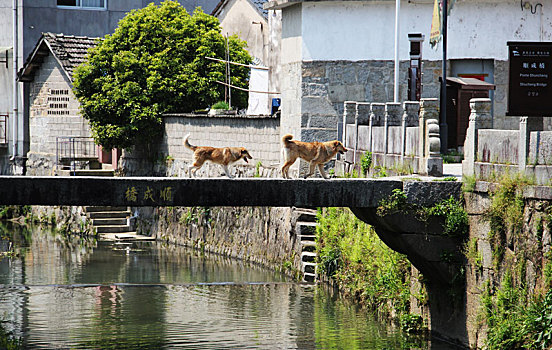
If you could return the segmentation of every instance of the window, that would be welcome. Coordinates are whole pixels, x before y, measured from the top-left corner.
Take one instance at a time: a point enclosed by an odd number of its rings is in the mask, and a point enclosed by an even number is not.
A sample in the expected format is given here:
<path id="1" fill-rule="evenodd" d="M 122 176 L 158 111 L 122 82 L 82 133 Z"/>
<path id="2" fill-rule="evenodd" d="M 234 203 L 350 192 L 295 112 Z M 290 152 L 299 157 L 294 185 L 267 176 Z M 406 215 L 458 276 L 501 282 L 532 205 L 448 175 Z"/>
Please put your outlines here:
<path id="1" fill-rule="evenodd" d="M 69 99 L 69 89 L 52 89 L 49 91 L 48 102 L 48 106 L 47 115 L 69 115 L 68 105 Z"/>
<path id="2" fill-rule="evenodd" d="M 106 4 L 108 0 L 57 0 L 57 6 L 61 7 L 70 8 L 93 9 L 105 9 L 107 8 Z"/>

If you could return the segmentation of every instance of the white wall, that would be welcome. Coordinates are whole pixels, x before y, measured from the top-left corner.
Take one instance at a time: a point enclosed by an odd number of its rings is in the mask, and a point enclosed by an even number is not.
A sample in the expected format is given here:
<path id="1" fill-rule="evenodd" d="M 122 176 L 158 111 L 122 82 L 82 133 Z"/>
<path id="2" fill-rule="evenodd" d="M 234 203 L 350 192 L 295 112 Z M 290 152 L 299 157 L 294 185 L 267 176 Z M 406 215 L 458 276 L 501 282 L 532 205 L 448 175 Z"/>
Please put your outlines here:
<path id="1" fill-rule="evenodd" d="M 301 5 L 288 8 L 285 9 L 285 15 L 282 15 L 282 46 L 281 63 L 286 64 L 296 62 L 300 62 L 302 58 L 302 51 L 301 49 L 303 40 L 305 40 L 305 31 L 302 27 L 302 19 L 303 13 Z M 323 36 L 314 34 L 320 45 L 320 40 L 323 40 Z"/>
<path id="2" fill-rule="evenodd" d="M 394 28 L 395 6 L 394 1 L 357 2 L 353 1 L 338 2 L 334 1 L 304 2 L 299 6 L 294 6 L 292 11 L 301 10 L 300 18 L 302 37 L 302 59 L 307 61 L 314 60 L 392 60 L 394 56 Z M 507 41 L 552 41 L 552 0 L 542 1 L 535 14 L 531 14 L 530 10 L 522 10 L 518 1 L 484 1 L 466 0 L 456 2 L 449 18 L 448 55 L 449 59 L 462 58 L 493 58 L 499 60 L 508 60 Z M 442 53 L 441 43 L 434 50 L 429 47 L 429 36 L 433 7 L 432 1 L 424 0 L 410 0 L 413 2 L 401 1 L 400 50 L 400 60 L 409 59 L 408 33 L 423 33 L 426 37 L 423 49 L 423 58 L 431 60 L 440 60 Z M 285 14 L 283 27 L 285 32 L 287 21 L 298 17 L 297 13 Z"/>
<path id="3" fill-rule="evenodd" d="M 221 24 L 223 34 L 227 33 L 231 35 L 235 34 L 248 43 L 247 51 L 253 56 L 261 59 L 266 66 L 267 56 L 266 48 L 268 45 L 268 40 L 269 30 L 267 21 L 264 18 L 249 0 L 231 0 L 224 8 L 218 16 Z"/>

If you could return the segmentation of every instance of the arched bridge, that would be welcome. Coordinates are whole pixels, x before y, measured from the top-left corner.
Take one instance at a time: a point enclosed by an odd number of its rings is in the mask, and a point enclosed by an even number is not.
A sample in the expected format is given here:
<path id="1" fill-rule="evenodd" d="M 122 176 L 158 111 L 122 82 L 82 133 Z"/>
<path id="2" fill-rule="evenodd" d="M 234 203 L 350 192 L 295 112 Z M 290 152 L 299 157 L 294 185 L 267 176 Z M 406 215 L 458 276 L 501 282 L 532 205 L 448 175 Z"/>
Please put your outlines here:
<path id="1" fill-rule="evenodd" d="M 251 206 L 350 207 L 357 217 L 373 226 L 381 239 L 391 248 L 406 255 L 415 267 L 423 273 L 427 281 L 432 328 L 436 329 L 434 323 L 445 334 L 454 334 L 465 328 L 465 308 L 456 308 L 446 292 L 458 278 L 458 270 L 463 258 L 461 251 L 464 238 L 443 236 L 442 219 L 420 222 L 419 218 L 411 213 L 401 212 L 381 217 L 377 212 L 377 207 L 397 189 L 404 191 L 408 203 L 429 207 L 451 196 L 459 198 L 461 194 L 461 183 L 437 181 L 406 181 L 386 179 L 298 179 L 294 180 L 254 178 L 240 179 L 217 178 L 213 179 L 163 178 L 157 177 L 56 177 L 0 176 L 0 205 L 23 205 L 158 206 Z"/>
<path id="2" fill-rule="evenodd" d="M 387 179 L 297 179 L 293 180 L 256 178 L 233 179 L 221 178 L 198 179 L 151 177 L 57 177 L 0 176 L 0 205 L 45 205 L 134 206 L 278 206 L 315 207 L 348 207 L 362 220 L 374 226 L 381 239 L 394 250 L 407 255 L 410 261 L 427 276 L 444 283 L 450 282 L 452 271 L 446 266 L 436 269 L 437 265 L 442 264 L 441 257 L 443 251 L 453 252 L 458 251 L 457 240 L 442 235 L 442 222 L 431 220 L 422 222 L 412 213 L 396 213 L 382 217 L 377 214 L 377 207 L 397 189 L 404 191 L 408 203 L 428 207 L 452 196 L 460 198 L 461 184 L 457 182 L 435 181 L 406 181 Z"/>

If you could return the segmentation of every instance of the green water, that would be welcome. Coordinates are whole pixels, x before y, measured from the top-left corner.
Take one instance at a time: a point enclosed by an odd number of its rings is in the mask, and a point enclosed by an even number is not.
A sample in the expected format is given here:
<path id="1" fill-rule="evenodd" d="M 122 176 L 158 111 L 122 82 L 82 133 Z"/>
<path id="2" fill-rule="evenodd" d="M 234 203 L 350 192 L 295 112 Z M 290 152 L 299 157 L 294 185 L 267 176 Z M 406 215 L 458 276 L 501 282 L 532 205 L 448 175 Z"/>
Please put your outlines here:
<path id="1" fill-rule="evenodd" d="M 44 229 L 0 224 L 0 252 L 14 247 L 18 257 L 4 257 L 0 262 L 0 319 L 4 328 L 21 338 L 26 349 L 250 349 L 406 349 L 413 348 L 448 349 L 446 345 L 433 341 L 431 345 L 405 336 L 392 326 L 380 322 L 370 313 L 341 298 L 332 290 L 322 286 L 300 284 L 272 271 L 215 255 L 202 255 L 190 249 L 152 242 L 136 244 L 110 244 L 82 238 L 68 239 Z"/>

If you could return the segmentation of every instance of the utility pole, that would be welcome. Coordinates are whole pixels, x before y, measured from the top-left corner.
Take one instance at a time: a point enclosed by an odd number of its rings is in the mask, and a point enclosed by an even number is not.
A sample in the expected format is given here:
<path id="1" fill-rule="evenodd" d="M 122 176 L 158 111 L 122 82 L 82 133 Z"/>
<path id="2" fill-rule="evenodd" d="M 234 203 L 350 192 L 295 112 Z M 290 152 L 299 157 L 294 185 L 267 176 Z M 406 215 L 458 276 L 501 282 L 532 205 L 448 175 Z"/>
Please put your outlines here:
<path id="1" fill-rule="evenodd" d="M 18 63 L 17 61 L 18 57 L 18 0 L 13 0 L 13 44 L 13 88 L 13 119 L 11 123 L 12 125 L 12 141 L 13 145 L 12 159 L 15 165 L 16 158 L 18 154 L 18 87 L 17 77 Z"/>
<path id="2" fill-rule="evenodd" d="M 442 73 L 441 90 L 440 113 L 440 128 L 441 150 L 441 154 L 447 153 L 448 149 L 448 137 L 447 114 L 447 95 L 446 90 L 447 84 L 446 80 L 447 76 L 447 27 L 448 5 L 448 0 L 442 0 L 442 46 L 443 50 L 442 59 Z"/>

